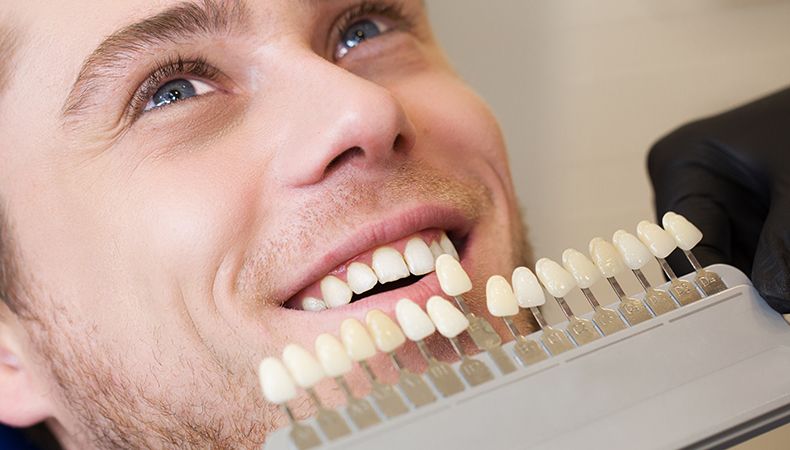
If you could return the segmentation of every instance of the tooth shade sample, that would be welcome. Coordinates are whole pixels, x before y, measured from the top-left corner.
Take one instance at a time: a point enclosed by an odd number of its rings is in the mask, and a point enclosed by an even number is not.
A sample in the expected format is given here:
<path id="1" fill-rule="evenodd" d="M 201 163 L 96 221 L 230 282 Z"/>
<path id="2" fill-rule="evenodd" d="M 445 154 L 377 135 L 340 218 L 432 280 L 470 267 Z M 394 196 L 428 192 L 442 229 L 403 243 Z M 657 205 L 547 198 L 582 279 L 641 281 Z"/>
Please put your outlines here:
<path id="1" fill-rule="evenodd" d="M 381 247 L 374 252 L 372 258 L 372 267 L 380 283 L 385 283 L 408 277 L 410 274 L 407 266 L 402 256 L 398 251 L 391 247 Z"/>
<path id="2" fill-rule="evenodd" d="M 259 377 L 264 397 L 270 402 L 276 404 L 282 404 L 296 397 L 297 393 L 294 381 L 281 361 L 275 358 L 266 358 L 260 363 L 259 370 Z"/>
<path id="3" fill-rule="evenodd" d="M 320 311 L 327 309 L 327 305 L 323 300 L 313 297 L 307 296 L 302 301 L 302 309 L 306 311 L 311 311 L 315 312 Z"/>
<path id="4" fill-rule="evenodd" d="M 330 275 L 323 278 L 320 284 L 320 288 L 324 301 L 328 307 L 333 308 L 345 305 L 349 303 L 353 295 L 351 290 L 347 284 L 338 278 Z"/>
<path id="5" fill-rule="evenodd" d="M 350 358 L 355 361 L 362 361 L 372 357 L 376 354 L 376 348 L 372 340 L 364 326 L 357 319 L 346 319 L 341 323 L 340 330 L 340 336 L 347 353 Z"/>
<path id="6" fill-rule="evenodd" d="M 402 331 L 393 320 L 380 310 L 372 310 L 367 313 L 365 320 L 369 331 L 372 336 L 375 343 L 379 350 L 383 352 L 388 353 L 393 351 L 405 343 L 406 338 Z"/>
<path id="7" fill-rule="evenodd" d="M 438 280 L 443 291 L 450 296 L 457 296 L 472 290 L 472 284 L 470 279 L 458 261 L 450 255 L 444 254 L 437 258 L 436 263 L 436 271 Z"/>
<path id="8" fill-rule="evenodd" d="M 446 234 L 446 233 L 442 232 L 441 234 L 439 243 L 445 254 L 448 254 L 457 260 L 460 259 L 455 247 Z"/>
<path id="9" fill-rule="evenodd" d="M 396 317 L 404 334 L 412 341 L 419 341 L 433 334 L 437 330 L 427 313 L 420 308 L 416 303 L 409 299 L 400 299 L 396 305 Z"/>
<path id="10" fill-rule="evenodd" d="M 285 365 L 298 385 L 303 388 L 309 388 L 313 386 L 323 379 L 325 375 L 321 366 L 317 360 L 304 348 L 295 344 L 290 344 L 283 349 L 282 360 Z"/>
<path id="11" fill-rule="evenodd" d="M 541 282 L 546 288 L 551 295 L 557 298 L 562 298 L 576 286 L 576 281 L 573 276 L 556 262 L 547 258 L 542 258 L 536 262 L 536 273 Z"/>
<path id="12" fill-rule="evenodd" d="M 422 239 L 414 237 L 407 242 L 404 252 L 404 257 L 410 272 L 415 275 L 422 275 L 433 271 L 435 258 L 427 244 Z"/>
<path id="13" fill-rule="evenodd" d="M 353 364 L 346 351 L 342 343 L 332 335 L 324 333 L 317 337 L 315 343 L 315 351 L 318 359 L 326 375 L 330 377 L 336 377 L 341 376 L 351 371 Z"/>
<path id="14" fill-rule="evenodd" d="M 539 283 L 537 278 L 531 270 L 525 267 L 519 267 L 514 270 L 511 281 L 518 304 L 523 308 L 529 308 L 542 306 L 545 302 L 545 294 Z"/>
<path id="15" fill-rule="evenodd" d="M 626 270 L 625 264 L 617 248 L 609 242 L 597 236 L 589 242 L 589 251 L 592 258 L 604 278 L 611 278 Z"/>
<path id="16" fill-rule="evenodd" d="M 643 267 L 651 260 L 653 256 L 648 248 L 635 236 L 623 230 L 619 230 L 614 233 L 612 241 L 621 255 L 627 267 L 633 270 L 639 269 Z"/>
<path id="17" fill-rule="evenodd" d="M 602 277 L 597 267 L 582 253 L 574 249 L 566 249 L 562 255 L 563 265 L 565 269 L 571 273 L 580 288 L 589 288 Z"/>
<path id="18" fill-rule="evenodd" d="M 486 299 L 489 312 L 496 317 L 508 317 L 518 314 L 519 310 L 519 306 L 512 288 L 504 277 L 498 275 L 494 275 L 488 279 L 486 287 Z"/>
<path id="19" fill-rule="evenodd" d="M 688 251 L 695 247 L 702 239 L 703 235 L 700 230 L 683 216 L 672 212 L 667 212 L 662 219 L 662 223 L 664 227 L 673 237 L 678 247 L 683 250 Z"/>
<path id="20" fill-rule="evenodd" d="M 637 224 L 637 234 L 640 240 L 648 247 L 652 254 L 658 258 L 666 258 L 677 246 L 673 237 L 666 231 L 656 224 L 643 220 Z"/>
<path id="21" fill-rule="evenodd" d="M 433 296 L 428 301 L 426 307 L 429 316 L 438 330 L 444 337 L 453 338 L 457 336 L 469 327 L 469 322 L 462 312 L 456 308 L 447 300 L 438 296 Z"/>
<path id="22" fill-rule="evenodd" d="M 378 278 L 372 269 L 364 263 L 354 262 L 347 267 L 347 283 L 352 291 L 357 294 L 361 294 L 373 288 L 378 282 Z"/>
<path id="23" fill-rule="evenodd" d="M 434 257 L 434 259 L 438 258 L 441 255 L 445 253 L 437 241 L 433 241 L 430 246 L 430 249 Z"/>

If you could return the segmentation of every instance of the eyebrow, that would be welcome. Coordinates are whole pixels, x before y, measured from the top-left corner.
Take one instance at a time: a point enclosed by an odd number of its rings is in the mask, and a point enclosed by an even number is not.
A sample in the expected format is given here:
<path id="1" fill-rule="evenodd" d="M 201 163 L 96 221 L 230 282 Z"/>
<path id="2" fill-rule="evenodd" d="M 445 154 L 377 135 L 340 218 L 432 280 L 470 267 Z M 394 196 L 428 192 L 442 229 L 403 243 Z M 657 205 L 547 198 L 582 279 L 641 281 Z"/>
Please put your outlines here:
<path id="1" fill-rule="evenodd" d="M 124 76 L 129 63 L 149 49 L 164 45 L 188 41 L 199 36 L 229 34 L 247 25 L 249 18 L 249 12 L 243 0 L 203 0 L 199 2 L 182 2 L 156 14 L 124 27 L 109 36 L 85 59 L 62 108 L 63 119 L 80 114 L 95 104 L 93 93 L 99 91 L 103 85 Z"/>

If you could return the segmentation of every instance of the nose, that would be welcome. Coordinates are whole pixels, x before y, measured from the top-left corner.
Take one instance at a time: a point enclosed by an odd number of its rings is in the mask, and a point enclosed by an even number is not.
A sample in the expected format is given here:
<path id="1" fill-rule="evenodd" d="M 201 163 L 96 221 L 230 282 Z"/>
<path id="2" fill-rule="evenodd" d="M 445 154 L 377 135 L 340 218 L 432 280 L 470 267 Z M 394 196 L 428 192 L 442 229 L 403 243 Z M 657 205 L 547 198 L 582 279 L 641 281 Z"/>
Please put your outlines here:
<path id="1" fill-rule="evenodd" d="M 392 92 L 386 88 L 343 69 L 322 58 L 313 55 L 305 58 L 289 84 L 298 90 L 297 101 L 293 107 L 302 110 L 297 123 L 289 126 L 288 144 L 275 157 L 276 167 L 282 181 L 294 188 L 318 183 L 342 169 L 350 170 L 355 177 L 374 176 L 377 171 L 385 171 L 393 166 L 395 160 L 408 154 L 414 145 L 416 137 L 415 128 L 408 118 L 403 106 Z"/>

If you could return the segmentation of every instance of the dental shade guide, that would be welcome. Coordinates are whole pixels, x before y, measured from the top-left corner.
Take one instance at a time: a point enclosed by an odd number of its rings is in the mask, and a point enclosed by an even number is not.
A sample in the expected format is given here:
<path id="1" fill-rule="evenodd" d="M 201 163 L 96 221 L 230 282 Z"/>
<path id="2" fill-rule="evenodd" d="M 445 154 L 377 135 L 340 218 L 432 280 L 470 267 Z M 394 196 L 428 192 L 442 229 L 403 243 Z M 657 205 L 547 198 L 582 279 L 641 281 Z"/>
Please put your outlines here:
<path id="1" fill-rule="evenodd" d="M 679 280 L 674 272 L 665 259 L 677 246 L 673 237 L 667 232 L 659 226 L 648 221 L 641 221 L 637 226 L 637 234 L 639 238 L 648 248 L 659 263 L 664 272 L 670 281 L 670 286 L 669 291 L 681 306 L 690 304 L 701 299 L 701 296 L 693 284 L 684 280 Z"/>
<path id="2" fill-rule="evenodd" d="M 436 397 L 421 377 L 413 373 L 401 363 L 395 351 L 405 343 L 406 337 L 398 326 L 385 314 L 379 310 L 371 310 L 366 316 L 366 323 L 369 331 L 379 351 L 388 354 L 393 364 L 398 371 L 398 385 L 407 398 L 416 408 L 436 401 Z"/>
<path id="3" fill-rule="evenodd" d="M 691 251 L 702 239 L 702 234 L 700 230 L 681 215 L 671 212 L 667 212 L 662 219 L 662 224 L 676 242 L 677 246 L 683 251 L 696 273 L 694 280 L 696 285 L 708 296 L 724 291 L 728 288 L 719 275 L 712 271 L 704 269 Z"/>
<path id="4" fill-rule="evenodd" d="M 375 345 L 362 324 L 355 319 L 346 319 L 341 323 L 340 330 L 341 340 L 349 357 L 359 364 L 371 385 L 371 396 L 378 408 L 386 417 L 391 418 L 407 413 L 408 408 L 398 393 L 390 385 L 379 382 L 366 361 L 376 355 L 377 351 Z"/>
<path id="5" fill-rule="evenodd" d="M 290 344 L 283 349 L 282 360 L 286 367 L 297 384 L 305 390 L 316 408 L 316 420 L 321 430 L 329 440 L 336 440 L 352 432 L 346 422 L 338 412 L 325 407 L 315 392 L 314 386 L 325 377 L 322 367 L 316 359 L 304 348 L 295 344 Z"/>
<path id="6" fill-rule="evenodd" d="M 601 337 L 602 336 L 590 320 L 577 317 L 563 298 L 576 286 L 576 282 L 572 275 L 552 259 L 542 258 L 536 262 L 536 273 L 541 282 L 555 299 L 559 305 L 568 322 L 567 330 L 571 337 L 578 346 L 589 343 Z"/>
<path id="7" fill-rule="evenodd" d="M 295 383 L 288 371 L 280 360 L 272 357 L 263 359 L 259 367 L 259 377 L 264 397 L 270 402 L 281 406 L 289 420 L 291 428 L 289 434 L 291 440 L 298 450 L 305 450 L 321 446 L 321 440 L 313 428 L 296 420 L 287 402 L 293 400 L 297 396 Z"/>
<path id="8" fill-rule="evenodd" d="M 426 372 L 433 385 L 445 398 L 465 390 L 464 384 L 450 365 L 436 359 L 423 340 L 436 332 L 435 326 L 428 315 L 415 303 L 408 299 L 400 299 L 396 305 L 396 316 L 400 326 L 405 335 L 416 344 L 421 355 L 428 365 Z"/>
<path id="9" fill-rule="evenodd" d="M 512 373 L 516 368 L 511 358 L 507 356 L 501 347 L 502 339 L 486 319 L 471 313 L 462 295 L 472 289 L 472 282 L 456 258 L 448 254 L 443 254 L 436 259 L 435 270 L 442 290 L 445 294 L 454 298 L 458 306 L 469 322 L 468 332 L 477 347 L 488 352 L 502 374 Z"/>
<path id="10" fill-rule="evenodd" d="M 590 288 L 593 284 L 601 278 L 599 271 L 593 263 L 582 253 L 574 249 L 566 249 L 562 255 L 563 265 L 567 271 L 571 273 L 585 297 L 593 309 L 593 315 L 592 319 L 604 336 L 617 332 L 626 328 L 626 324 L 618 313 L 611 309 L 601 306 L 597 299 Z"/>
<path id="11" fill-rule="evenodd" d="M 590 255 L 602 276 L 605 277 L 620 301 L 618 309 L 629 324 L 632 326 L 645 321 L 653 317 L 650 311 L 647 307 L 641 300 L 627 296 L 625 292 L 615 277 L 627 269 L 619 252 L 611 243 L 600 238 L 596 237 L 591 240 L 589 244 L 589 251 Z"/>
<path id="12" fill-rule="evenodd" d="M 499 275 L 494 275 L 487 281 L 486 292 L 487 306 L 491 315 L 502 318 L 515 341 L 513 349 L 516 356 L 522 366 L 527 366 L 544 360 L 548 357 L 545 352 L 536 341 L 524 337 L 513 321 L 513 317 L 519 313 L 520 309 L 516 296 L 512 288 L 506 279 Z"/>
<path id="13" fill-rule="evenodd" d="M 358 398 L 353 395 L 344 376 L 352 370 L 353 364 L 343 345 L 336 337 L 326 333 L 318 336 L 315 342 L 315 352 L 327 376 L 334 378 L 346 398 L 346 412 L 356 427 L 361 430 L 382 422 L 371 404 L 365 398 Z"/>
<path id="14" fill-rule="evenodd" d="M 439 333 L 450 341 L 454 350 L 461 360 L 460 369 L 461 374 L 470 386 L 474 386 L 493 380 L 493 375 L 489 368 L 481 361 L 467 356 L 457 336 L 469 329 L 469 321 L 465 315 L 445 299 L 438 296 L 433 296 L 428 301 L 426 307 L 427 312 Z"/>
<path id="15" fill-rule="evenodd" d="M 529 309 L 542 331 L 541 341 L 551 355 L 558 355 L 562 353 L 573 349 L 575 346 L 564 330 L 553 328 L 545 319 L 539 307 L 545 304 L 545 294 L 535 274 L 529 269 L 525 267 L 519 267 L 514 270 L 512 277 L 512 283 L 517 300 L 521 308 Z"/>
<path id="16" fill-rule="evenodd" d="M 635 236 L 623 230 L 617 230 L 613 236 L 612 241 L 620 253 L 625 263 L 632 271 L 645 291 L 645 302 L 651 310 L 653 314 L 657 316 L 673 310 L 677 308 L 675 301 L 665 290 L 654 288 L 641 270 L 650 260 L 653 257 L 648 248 Z"/>

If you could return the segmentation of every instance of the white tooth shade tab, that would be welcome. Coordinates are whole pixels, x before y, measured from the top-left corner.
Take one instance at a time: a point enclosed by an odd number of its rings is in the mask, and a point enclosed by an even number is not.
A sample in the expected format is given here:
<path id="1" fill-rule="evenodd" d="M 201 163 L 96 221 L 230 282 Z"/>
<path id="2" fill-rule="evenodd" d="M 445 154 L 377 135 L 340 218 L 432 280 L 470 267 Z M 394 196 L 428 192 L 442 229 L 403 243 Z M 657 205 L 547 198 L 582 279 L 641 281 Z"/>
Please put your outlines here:
<path id="1" fill-rule="evenodd" d="M 449 238 L 446 233 L 442 232 L 440 238 L 439 244 L 445 254 L 448 254 L 457 260 L 460 260 L 459 255 L 455 247 Z"/>
<path id="2" fill-rule="evenodd" d="M 347 283 L 352 291 L 357 294 L 361 294 L 373 288 L 378 282 L 378 278 L 372 269 L 366 264 L 358 262 L 352 262 L 347 269 Z"/>
<path id="3" fill-rule="evenodd" d="M 637 234 L 640 240 L 648 247 L 652 254 L 658 258 L 666 258 L 677 246 L 675 240 L 669 233 L 655 223 L 644 220 L 638 223 L 637 228 Z"/>
<path id="4" fill-rule="evenodd" d="M 340 327 L 340 336 L 347 353 L 350 358 L 355 361 L 362 361 L 372 357 L 376 354 L 376 347 L 366 329 L 358 320 L 349 318 L 343 321 Z"/>
<path id="5" fill-rule="evenodd" d="M 397 302 L 395 311 L 397 320 L 404 334 L 412 341 L 419 341 L 433 334 L 437 330 L 427 313 L 420 308 L 416 303 L 409 299 L 404 298 Z"/>
<path id="6" fill-rule="evenodd" d="M 518 303 L 522 308 L 527 308 L 538 307 L 544 305 L 546 301 L 544 292 L 536 276 L 529 268 L 521 266 L 516 268 L 513 272 L 511 280 L 513 289 Z"/>
<path id="7" fill-rule="evenodd" d="M 330 377 L 336 377 L 344 375 L 352 370 L 353 364 L 343 345 L 335 336 L 325 333 L 317 337 L 315 343 L 315 351 L 318 359 L 326 375 Z"/>
<path id="8" fill-rule="evenodd" d="M 649 249 L 635 236 L 623 230 L 619 230 L 614 233 L 612 240 L 615 246 L 618 250 L 624 261 L 627 267 L 633 270 L 640 269 L 646 265 L 653 257 Z"/>
<path id="9" fill-rule="evenodd" d="M 283 404 L 297 396 L 295 383 L 288 371 L 281 361 L 276 358 L 266 358 L 260 363 L 259 370 L 259 377 L 264 397 L 270 402 L 276 404 Z"/>
<path id="10" fill-rule="evenodd" d="M 597 267 L 582 253 L 574 249 L 569 248 L 564 251 L 562 255 L 563 266 L 574 278 L 580 288 L 589 288 L 602 277 Z"/>
<path id="11" fill-rule="evenodd" d="M 398 251 L 391 247 L 381 247 L 374 251 L 372 258 L 372 267 L 380 283 L 385 283 L 395 281 L 409 276 L 410 274 L 407 266 L 402 256 Z"/>
<path id="12" fill-rule="evenodd" d="M 548 258 L 542 258 L 536 262 L 536 272 L 537 276 L 550 294 L 558 299 L 568 294 L 576 285 L 576 281 L 572 275 L 556 262 Z"/>
<path id="13" fill-rule="evenodd" d="M 291 374 L 293 378 L 300 387 L 307 388 L 312 387 L 324 378 L 325 374 L 319 362 L 304 348 L 296 344 L 290 344 L 284 348 L 282 355 L 283 362 Z"/>
<path id="14" fill-rule="evenodd" d="M 406 245 L 404 252 L 404 258 L 411 273 L 415 275 L 422 275 L 433 271 L 435 259 L 429 247 L 422 239 L 416 237 L 409 240 Z"/>
<path id="15" fill-rule="evenodd" d="M 388 353 L 393 351 L 405 343 L 406 337 L 396 323 L 388 316 L 380 310 L 372 310 L 367 313 L 365 320 L 369 331 L 372 336 L 375 343 L 379 350 L 383 352 Z"/>
<path id="16" fill-rule="evenodd" d="M 450 296 L 456 296 L 464 294 L 472 289 L 472 283 L 469 277 L 457 260 L 448 254 L 443 254 L 436 259 L 436 271 L 438 280 L 443 291 Z"/>
<path id="17" fill-rule="evenodd" d="M 626 270 L 625 264 L 617 248 L 609 242 L 599 237 L 591 239 L 589 246 L 589 252 L 592 259 L 598 268 L 603 277 L 610 278 Z"/>
<path id="18" fill-rule="evenodd" d="M 311 311 L 315 312 L 320 311 L 327 309 L 327 305 L 323 300 L 313 297 L 308 296 L 308 297 L 303 298 L 301 306 L 303 310 L 307 311 Z"/>
<path id="19" fill-rule="evenodd" d="M 469 327 L 469 321 L 460 310 L 459 310 L 447 300 L 438 296 L 432 296 L 428 301 L 426 305 L 427 312 L 439 333 L 448 338 L 453 338 L 457 336 Z"/>
<path id="20" fill-rule="evenodd" d="M 349 304 L 353 294 L 347 283 L 334 276 L 330 275 L 325 277 L 321 280 L 320 287 L 321 293 L 324 301 L 329 308 L 334 308 Z"/>
<path id="21" fill-rule="evenodd" d="M 490 313 L 496 317 L 509 317 L 518 314 L 519 310 L 519 306 L 513 290 L 507 280 L 503 277 L 499 275 L 494 275 L 488 279 L 486 287 L 486 295 L 487 307 Z"/>
<path id="22" fill-rule="evenodd" d="M 667 212 L 662 219 L 662 223 L 664 227 L 673 237 L 676 242 L 677 246 L 683 250 L 688 251 L 695 247 L 702 239 L 703 235 L 700 230 L 683 216 L 672 212 Z"/>

